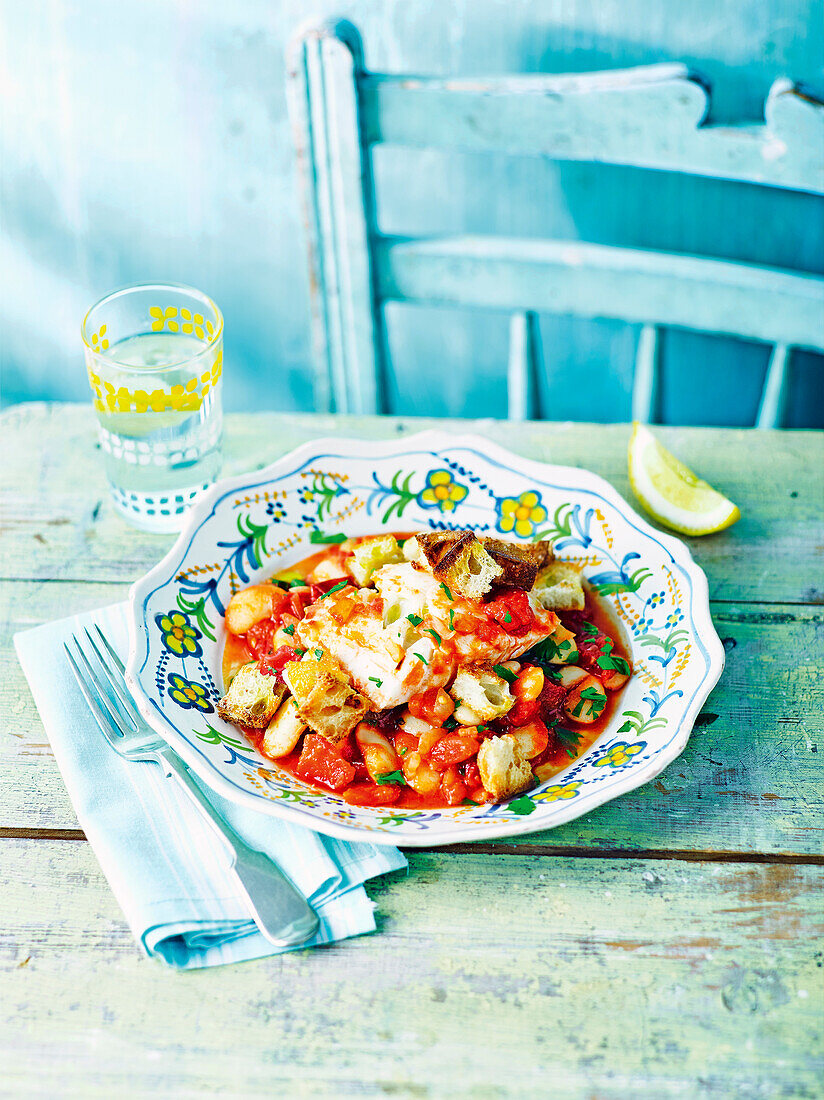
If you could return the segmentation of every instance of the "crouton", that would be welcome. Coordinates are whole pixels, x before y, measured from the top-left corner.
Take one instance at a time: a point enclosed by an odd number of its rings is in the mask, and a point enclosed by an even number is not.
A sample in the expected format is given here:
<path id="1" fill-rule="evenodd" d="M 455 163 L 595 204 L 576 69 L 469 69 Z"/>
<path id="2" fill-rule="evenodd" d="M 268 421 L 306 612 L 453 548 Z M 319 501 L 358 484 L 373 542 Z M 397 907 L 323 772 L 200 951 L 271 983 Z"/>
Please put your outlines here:
<path id="1" fill-rule="evenodd" d="M 338 663 L 322 650 L 306 652 L 300 662 L 290 662 L 284 669 L 284 677 L 295 698 L 298 715 L 311 728 L 332 743 L 338 743 L 354 728 L 371 706 L 369 701 L 352 688 L 345 673 Z"/>
<path id="2" fill-rule="evenodd" d="M 463 668 L 457 674 L 450 690 L 451 696 L 459 702 L 454 713 L 456 720 L 463 725 L 475 725 L 495 719 L 507 713 L 515 703 L 506 680 L 491 669 L 478 665 Z"/>
<path id="3" fill-rule="evenodd" d="M 425 568 L 452 590 L 469 599 L 479 599 L 490 591 L 494 581 L 502 575 L 503 570 L 486 551 L 480 541 L 469 531 L 423 533 L 415 536 L 411 546 L 404 545 L 404 555 L 419 566 Z"/>
<path id="4" fill-rule="evenodd" d="M 552 544 L 547 540 L 524 544 L 516 544 L 489 537 L 485 537 L 480 540 L 485 550 L 500 567 L 503 573 L 495 580 L 494 587 L 508 586 L 527 591 L 531 590 L 540 570 L 553 560 Z"/>
<path id="5" fill-rule="evenodd" d="M 497 801 L 501 801 L 529 788 L 534 781 L 530 763 L 513 735 L 503 735 L 485 739 L 480 746 L 477 756 L 477 762 L 484 789 Z"/>
<path id="6" fill-rule="evenodd" d="M 261 751 L 266 755 L 274 759 L 284 756 L 293 751 L 301 735 L 306 728 L 306 724 L 298 713 L 294 698 L 291 696 L 283 701 L 268 725 L 261 744 Z"/>
<path id="7" fill-rule="evenodd" d="M 272 676 L 260 672 L 257 662 L 251 662 L 241 667 L 234 677 L 226 694 L 217 704 L 217 711 L 220 717 L 226 720 L 257 728 L 263 728 L 267 726 L 286 692 L 286 687 Z"/>
<path id="8" fill-rule="evenodd" d="M 567 562 L 554 561 L 540 571 L 536 580 L 534 592 L 539 605 L 547 610 L 583 610 L 585 605 L 585 596 L 581 580 L 582 566 Z"/>
<path id="9" fill-rule="evenodd" d="M 396 564 L 404 561 L 404 556 L 394 535 L 383 535 L 364 539 L 354 546 L 352 556 L 347 563 L 348 572 L 360 586 L 369 586 L 372 582 L 372 577 L 375 571 L 387 564 Z"/>

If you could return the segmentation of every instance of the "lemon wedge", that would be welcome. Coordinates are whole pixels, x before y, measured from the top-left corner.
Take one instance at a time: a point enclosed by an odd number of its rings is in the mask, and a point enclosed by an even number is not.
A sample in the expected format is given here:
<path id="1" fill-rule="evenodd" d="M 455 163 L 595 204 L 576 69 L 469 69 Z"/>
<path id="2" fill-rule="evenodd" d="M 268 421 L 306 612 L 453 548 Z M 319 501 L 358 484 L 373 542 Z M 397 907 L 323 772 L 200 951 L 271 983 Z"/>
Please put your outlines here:
<path id="1" fill-rule="evenodd" d="M 676 531 L 689 535 L 702 535 L 721 531 L 740 519 L 740 511 L 736 505 L 697 476 L 659 443 L 645 425 L 635 422 L 628 450 L 629 479 L 634 493 L 644 508 L 654 519 Z"/>

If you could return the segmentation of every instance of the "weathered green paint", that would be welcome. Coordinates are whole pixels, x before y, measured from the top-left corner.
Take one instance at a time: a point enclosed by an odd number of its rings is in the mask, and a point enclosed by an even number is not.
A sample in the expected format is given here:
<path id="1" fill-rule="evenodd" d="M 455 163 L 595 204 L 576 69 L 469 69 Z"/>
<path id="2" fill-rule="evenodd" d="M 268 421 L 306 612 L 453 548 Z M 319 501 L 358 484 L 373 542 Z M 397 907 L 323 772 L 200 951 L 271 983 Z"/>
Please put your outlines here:
<path id="1" fill-rule="evenodd" d="M 661 429 L 663 441 L 741 504 L 743 520 L 724 534 L 692 544 L 710 579 L 714 619 L 727 648 L 727 669 L 684 753 L 657 781 L 557 830 L 475 850 L 410 853 L 410 872 L 368 886 L 377 906 L 380 933 L 325 949 L 211 971 L 172 975 L 140 957 L 76 820 L 11 646 L 11 634 L 26 626 L 123 599 L 129 582 L 155 562 L 171 540 L 129 530 L 109 509 L 88 407 L 17 406 L 2 416 L 4 462 L 0 646 L 0 1082 L 12 1095 L 235 1095 L 452 1097 L 662 1098 L 667 1097 L 819 1097 L 822 1071 L 821 844 L 819 753 L 824 695 L 821 434 Z M 477 431 L 531 457 L 588 466 L 626 493 L 626 426 L 436 422 L 266 415 L 228 418 L 227 473 L 265 463 L 302 441 L 323 434 L 385 437 L 431 425 Z"/>
<path id="2" fill-rule="evenodd" d="M 708 577 L 713 600 L 803 603 L 824 603 L 824 545 L 820 536 L 824 497 L 824 482 L 814 475 L 824 467 L 824 433 L 731 430 L 656 428 L 664 444 L 741 506 L 742 521 L 719 535 L 686 541 Z M 173 540 L 127 529 L 111 509 L 95 442 L 93 413 L 89 406 L 32 404 L 9 408 L 0 418 L 4 442 L 5 515 L 0 540 L 3 576 L 22 579 L 133 581 L 156 562 Z M 540 460 L 585 467 L 604 476 L 632 503 L 625 465 L 630 427 L 560 423 L 441 420 L 388 417 L 350 417 L 266 413 L 228 417 L 225 474 L 265 465 L 302 442 L 324 435 L 387 438 L 432 427 L 478 433 L 523 455 Z"/>
<path id="3" fill-rule="evenodd" d="M 822 971 L 816 959 L 821 868 L 509 856 L 501 857 L 410 852 L 410 876 L 395 875 L 368 887 L 377 904 L 379 933 L 326 949 L 210 971 L 172 975 L 140 957 L 91 852 L 80 842 L 4 841 L 0 1057 L 5 1087 L 14 1095 L 33 1092 L 33 1067 L 40 1095 L 167 1095 L 472 1097 L 484 1100 L 506 1097 L 794 1097 L 820 1097 Z"/>

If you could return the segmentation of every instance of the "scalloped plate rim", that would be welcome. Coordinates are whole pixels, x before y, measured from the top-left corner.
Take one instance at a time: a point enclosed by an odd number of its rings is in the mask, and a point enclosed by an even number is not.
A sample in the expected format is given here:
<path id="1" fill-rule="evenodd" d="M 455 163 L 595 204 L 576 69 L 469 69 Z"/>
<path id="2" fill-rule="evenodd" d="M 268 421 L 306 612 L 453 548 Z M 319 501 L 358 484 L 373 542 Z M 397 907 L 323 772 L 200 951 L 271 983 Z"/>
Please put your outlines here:
<path id="1" fill-rule="evenodd" d="M 426 429 L 416 433 L 377 441 L 348 436 L 323 436 L 304 442 L 265 466 L 219 480 L 193 505 L 175 542 L 157 564 L 130 586 L 128 598 L 129 655 L 126 664 L 126 679 L 141 715 L 207 786 L 230 801 L 341 840 L 413 848 L 488 841 L 553 829 L 650 782 L 683 753 L 702 707 L 725 668 L 725 651 L 711 618 L 708 580 L 682 539 L 654 527 L 632 507 L 606 479 L 584 468 L 530 459 L 472 432 L 454 435 L 441 429 Z M 502 465 L 514 465 L 518 471 L 545 483 L 553 471 L 590 482 L 574 488 L 595 491 L 608 500 L 642 534 L 658 542 L 687 573 L 694 585 L 694 612 L 696 632 L 707 652 L 708 668 L 680 720 L 672 741 L 645 765 L 624 774 L 617 788 L 588 792 L 585 808 L 571 798 L 565 806 L 554 803 L 552 823 L 537 823 L 530 814 L 517 821 L 489 820 L 488 824 L 462 826 L 448 819 L 418 834 L 397 836 L 384 829 L 371 830 L 315 816 L 305 808 L 261 797 L 233 783 L 153 709 L 138 677 L 138 633 L 143 623 L 137 611 L 140 598 L 154 591 L 151 584 L 167 576 L 176 559 L 183 561 L 197 531 L 213 513 L 218 501 L 235 490 L 299 469 L 307 456 L 322 457 L 319 452 L 346 449 L 349 445 L 360 449 L 360 454 L 388 456 L 409 450 L 468 449 Z"/>

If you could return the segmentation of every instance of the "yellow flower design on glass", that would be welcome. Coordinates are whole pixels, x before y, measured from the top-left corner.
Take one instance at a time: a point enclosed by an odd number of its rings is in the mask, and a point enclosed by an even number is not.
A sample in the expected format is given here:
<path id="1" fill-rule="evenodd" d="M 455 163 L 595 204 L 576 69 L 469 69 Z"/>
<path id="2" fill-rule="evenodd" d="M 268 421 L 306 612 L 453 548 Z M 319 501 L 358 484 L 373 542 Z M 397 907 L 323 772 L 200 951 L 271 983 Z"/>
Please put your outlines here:
<path id="1" fill-rule="evenodd" d="M 498 529 L 505 533 L 514 532 L 520 538 L 530 538 L 534 536 L 536 527 L 547 519 L 547 511 L 541 502 L 540 492 L 530 490 L 524 492 L 517 498 L 503 498 L 498 501 L 499 518 L 498 523 Z"/>
<path id="2" fill-rule="evenodd" d="M 468 494 L 467 487 L 453 480 L 451 472 L 445 469 L 429 471 L 426 481 L 426 486 L 419 494 L 419 502 L 423 507 L 437 508 L 442 512 L 451 512 Z"/>
<path id="3" fill-rule="evenodd" d="M 155 621 L 161 632 L 163 642 L 167 649 L 178 656 L 200 656 L 202 650 L 199 642 L 200 632 L 192 626 L 187 615 L 178 611 L 174 611 L 167 614 L 157 615 Z"/>
<path id="4" fill-rule="evenodd" d="M 624 742 L 617 742 L 611 746 L 602 757 L 595 762 L 594 766 L 599 767 L 603 766 L 620 767 L 631 762 L 632 757 L 642 752 L 646 746 L 646 742 L 631 744 Z"/>
<path id="5" fill-rule="evenodd" d="M 557 800 L 567 800 L 576 797 L 579 792 L 581 781 L 575 781 L 563 785 L 557 784 L 549 786 L 544 790 L 530 796 L 534 802 L 553 802 Z"/>
<path id="6" fill-rule="evenodd" d="M 92 334 L 91 339 L 92 349 L 97 352 L 101 352 L 106 351 L 109 347 L 109 341 L 106 337 L 107 329 L 107 324 L 102 324 L 98 332 Z"/>
<path id="7" fill-rule="evenodd" d="M 197 709 L 203 712 L 212 712 L 214 708 L 205 688 L 200 684 L 192 682 L 177 674 L 172 674 L 168 676 L 169 688 L 169 695 L 178 705 L 185 709 Z"/>
<path id="8" fill-rule="evenodd" d="M 149 310 L 149 314 L 152 319 L 151 326 L 152 331 L 158 332 L 166 328 L 171 332 L 175 333 L 179 331 L 187 335 L 192 334 L 206 343 L 211 343 L 215 335 L 215 329 L 213 323 L 209 320 L 204 321 L 202 313 L 193 313 L 187 308 L 166 307 L 152 306 Z"/>

